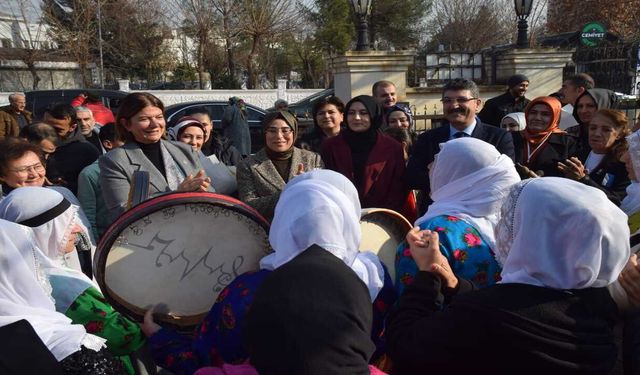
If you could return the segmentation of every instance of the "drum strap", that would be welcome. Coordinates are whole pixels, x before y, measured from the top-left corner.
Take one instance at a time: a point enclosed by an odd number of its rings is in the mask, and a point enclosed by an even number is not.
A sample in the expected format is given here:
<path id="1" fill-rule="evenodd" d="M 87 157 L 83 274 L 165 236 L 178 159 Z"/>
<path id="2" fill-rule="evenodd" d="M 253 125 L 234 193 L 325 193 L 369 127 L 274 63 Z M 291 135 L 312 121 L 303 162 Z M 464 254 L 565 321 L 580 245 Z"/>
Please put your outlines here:
<path id="1" fill-rule="evenodd" d="M 136 171 L 133 175 L 132 182 L 130 186 L 129 197 L 129 201 L 127 207 L 128 209 L 146 200 L 147 200 L 149 194 L 150 178 L 148 171 Z"/>

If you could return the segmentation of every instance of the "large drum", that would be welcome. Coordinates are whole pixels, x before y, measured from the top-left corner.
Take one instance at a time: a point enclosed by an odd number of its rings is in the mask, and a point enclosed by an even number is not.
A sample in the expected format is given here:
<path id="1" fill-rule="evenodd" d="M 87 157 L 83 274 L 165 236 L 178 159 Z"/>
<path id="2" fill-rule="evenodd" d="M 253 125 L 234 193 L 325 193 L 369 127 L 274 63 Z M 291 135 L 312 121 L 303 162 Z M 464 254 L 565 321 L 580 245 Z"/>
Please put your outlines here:
<path id="1" fill-rule="evenodd" d="M 271 251 L 268 239 L 268 222 L 252 208 L 237 200 L 226 196 L 209 193 L 172 193 L 145 201 L 120 216 L 109 228 L 98 245 L 97 255 L 94 260 L 97 280 L 105 296 L 116 309 L 139 320 L 151 305 L 156 305 L 157 321 L 185 328 L 198 324 L 211 308 L 221 290 L 237 276 L 245 272 L 259 269 L 259 260 Z"/>
<path id="2" fill-rule="evenodd" d="M 367 208 L 362 210 L 360 223 L 361 227 L 362 235 L 360 250 L 367 250 L 375 252 L 382 262 L 388 269 L 391 279 L 395 281 L 395 260 L 396 250 L 399 244 L 404 240 L 407 233 L 412 227 L 408 220 L 400 214 L 392 210 L 379 208 Z"/>

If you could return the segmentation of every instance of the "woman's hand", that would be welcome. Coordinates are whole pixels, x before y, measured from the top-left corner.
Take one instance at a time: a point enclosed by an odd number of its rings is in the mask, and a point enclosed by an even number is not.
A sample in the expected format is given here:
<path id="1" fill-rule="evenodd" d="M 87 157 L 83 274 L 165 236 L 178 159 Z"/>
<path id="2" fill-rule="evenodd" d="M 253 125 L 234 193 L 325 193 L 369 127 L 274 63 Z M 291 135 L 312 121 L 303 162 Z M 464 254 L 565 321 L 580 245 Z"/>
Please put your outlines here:
<path id="1" fill-rule="evenodd" d="M 154 322 L 153 315 L 155 306 L 152 306 L 144 315 L 143 323 L 140 325 L 142 330 L 146 337 L 150 337 L 159 331 L 162 327 Z"/>
<path id="2" fill-rule="evenodd" d="M 541 177 L 541 176 L 520 163 L 515 163 L 515 167 L 520 176 L 524 179 L 525 178 L 536 178 Z"/>
<path id="3" fill-rule="evenodd" d="M 640 266 L 638 265 L 637 256 L 633 253 L 625 266 L 618 279 L 621 285 L 627 294 L 627 296 L 631 304 L 635 306 L 640 306 Z"/>
<path id="4" fill-rule="evenodd" d="M 299 163 L 297 168 L 296 173 L 295 171 L 294 177 L 304 173 L 305 171 L 305 167 L 303 163 Z"/>
<path id="5" fill-rule="evenodd" d="M 439 276 L 442 281 L 450 288 L 457 288 L 458 280 L 451 269 L 447 259 L 441 253 L 439 247 L 439 238 L 437 233 L 429 230 L 422 230 L 418 227 L 414 227 L 406 236 L 407 243 L 409 244 L 412 256 L 419 270 L 432 272 Z"/>
<path id="6" fill-rule="evenodd" d="M 200 170 L 195 177 L 190 176 L 192 175 L 187 176 L 183 182 L 179 185 L 177 191 L 185 192 L 206 191 L 210 185 L 211 179 L 205 175 L 204 170 Z"/>
<path id="7" fill-rule="evenodd" d="M 565 162 L 558 162 L 558 169 L 564 173 L 565 177 L 575 180 L 580 180 L 586 176 L 586 171 L 584 166 L 579 159 L 575 157 L 571 157 L 570 159 L 565 160 Z"/>

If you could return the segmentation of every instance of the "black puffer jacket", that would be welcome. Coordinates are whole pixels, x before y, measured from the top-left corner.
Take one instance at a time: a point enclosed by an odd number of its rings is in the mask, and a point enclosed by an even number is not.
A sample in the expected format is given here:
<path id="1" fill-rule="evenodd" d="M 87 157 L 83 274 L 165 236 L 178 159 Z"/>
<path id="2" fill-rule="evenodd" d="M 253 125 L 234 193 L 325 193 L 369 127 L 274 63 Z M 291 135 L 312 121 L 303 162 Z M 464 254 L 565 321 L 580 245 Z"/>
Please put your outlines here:
<path id="1" fill-rule="evenodd" d="M 77 196 L 78 181 L 78 177 L 83 168 L 91 164 L 99 157 L 100 153 L 95 146 L 88 142 L 80 132 L 78 127 L 73 132 L 66 137 L 58 146 L 56 150 L 50 157 L 47 162 L 47 171 L 46 176 L 54 184 L 66 187 L 73 192 Z"/>

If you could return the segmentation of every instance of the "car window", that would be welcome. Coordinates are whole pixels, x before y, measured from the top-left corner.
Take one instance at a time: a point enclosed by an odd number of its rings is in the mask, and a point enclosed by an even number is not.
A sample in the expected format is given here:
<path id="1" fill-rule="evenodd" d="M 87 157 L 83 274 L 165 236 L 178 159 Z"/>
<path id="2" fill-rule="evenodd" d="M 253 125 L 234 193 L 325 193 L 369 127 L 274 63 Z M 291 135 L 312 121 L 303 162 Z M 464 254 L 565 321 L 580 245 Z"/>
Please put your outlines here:
<path id="1" fill-rule="evenodd" d="M 178 111 L 175 112 L 169 120 L 168 122 L 168 126 L 170 127 L 174 126 L 181 117 L 183 117 L 186 112 L 189 108 L 189 107 L 178 110 Z"/>
<path id="2" fill-rule="evenodd" d="M 263 120 L 264 115 L 253 108 L 249 107 L 247 107 L 248 117 L 249 121 L 253 121 L 260 122 Z"/>
<path id="3" fill-rule="evenodd" d="M 56 96 L 37 96 L 32 99 L 32 103 L 27 106 L 33 112 L 33 116 L 35 120 L 42 120 L 45 110 L 58 104 L 63 104 L 68 103 L 62 97 Z"/>
<path id="4" fill-rule="evenodd" d="M 106 105 L 109 108 L 113 111 L 117 111 L 118 107 L 119 108 L 122 98 L 119 98 L 111 97 L 109 98 L 105 98 L 107 102 Z"/>
<path id="5" fill-rule="evenodd" d="M 226 106 L 226 104 L 222 104 L 218 103 L 219 104 L 207 105 L 206 107 L 209 113 L 214 124 L 220 124 L 224 110 Z"/>

